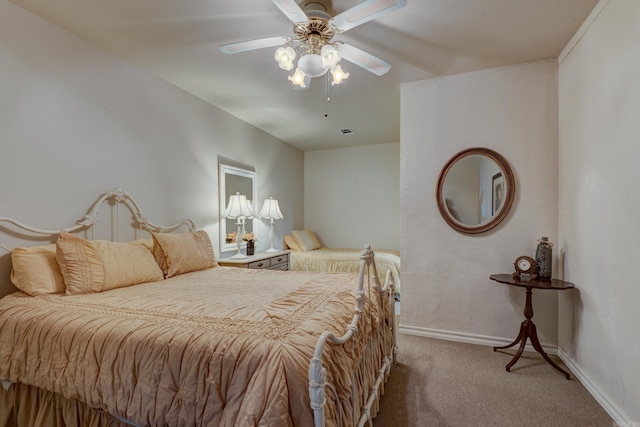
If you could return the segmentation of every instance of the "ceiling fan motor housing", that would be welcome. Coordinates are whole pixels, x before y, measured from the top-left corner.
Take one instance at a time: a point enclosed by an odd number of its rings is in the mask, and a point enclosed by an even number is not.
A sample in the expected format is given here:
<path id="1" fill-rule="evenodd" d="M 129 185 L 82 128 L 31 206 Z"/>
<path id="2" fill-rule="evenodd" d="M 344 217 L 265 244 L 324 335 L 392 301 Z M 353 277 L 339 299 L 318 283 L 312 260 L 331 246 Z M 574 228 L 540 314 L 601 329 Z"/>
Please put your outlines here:
<path id="1" fill-rule="evenodd" d="M 306 53 L 311 54 L 319 54 L 323 46 L 329 43 L 336 33 L 335 28 L 328 23 L 331 17 L 327 11 L 327 4 L 316 1 L 312 1 L 303 4 L 302 8 L 309 19 L 305 22 L 297 23 L 294 26 L 294 31 L 295 39 L 303 43 Z"/>
<path id="2" fill-rule="evenodd" d="M 309 18 L 318 18 L 323 19 L 327 21 L 331 18 L 330 11 L 332 11 L 332 2 L 329 0 L 323 1 L 310 1 L 303 3 L 301 8 Z"/>

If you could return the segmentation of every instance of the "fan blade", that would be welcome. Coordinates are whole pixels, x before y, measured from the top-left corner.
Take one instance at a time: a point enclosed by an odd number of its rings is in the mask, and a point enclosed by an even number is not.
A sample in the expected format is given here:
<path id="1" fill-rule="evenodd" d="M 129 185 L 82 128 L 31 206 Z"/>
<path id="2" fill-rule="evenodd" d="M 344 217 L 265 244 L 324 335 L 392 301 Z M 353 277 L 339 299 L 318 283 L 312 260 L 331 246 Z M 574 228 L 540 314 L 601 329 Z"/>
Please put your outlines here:
<path id="1" fill-rule="evenodd" d="M 340 43 L 338 49 L 343 59 L 363 68 L 368 71 L 379 76 L 386 74 L 392 66 L 390 64 L 360 49 L 345 43 Z"/>
<path id="2" fill-rule="evenodd" d="M 403 7 L 407 5 L 407 0 L 366 0 L 334 17 L 329 21 L 341 32 L 343 32 L 379 17 L 385 14 Z"/>
<path id="3" fill-rule="evenodd" d="M 272 0 L 273 3 L 286 15 L 288 19 L 294 23 L 304 22 L 308 21 L 308 17 L 295 0 Z"/>
<path id="4" fill-rule="evenodd" d="M 259 49 L 283 45 L 290 41 L 290 37 L 280 36 L 267 38 L 257 39 L 239 42 L 221 45 L 219 47 L 220 51 L 226 54 L 232 54 L 244 52 Z"/>

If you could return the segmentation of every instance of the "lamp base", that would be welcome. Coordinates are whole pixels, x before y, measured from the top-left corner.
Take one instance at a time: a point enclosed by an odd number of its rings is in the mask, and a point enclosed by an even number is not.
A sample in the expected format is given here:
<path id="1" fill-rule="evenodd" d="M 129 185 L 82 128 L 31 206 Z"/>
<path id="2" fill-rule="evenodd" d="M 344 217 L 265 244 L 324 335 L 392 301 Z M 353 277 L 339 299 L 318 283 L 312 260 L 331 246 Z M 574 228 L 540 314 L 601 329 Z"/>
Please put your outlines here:
<path id="1" fill-rule="evenodd" d="M 267 253 L 280 252 L 280 250 L 276 249 L 272 247 L 272 248 L 266 250 L 265 252 Z"/>
<path id="2" fill-rule="evenodd" d="M 247 258 L 247 256 L 241 253 L 238 253 L 230 257 L 230 259 L 242 259 Z"/>

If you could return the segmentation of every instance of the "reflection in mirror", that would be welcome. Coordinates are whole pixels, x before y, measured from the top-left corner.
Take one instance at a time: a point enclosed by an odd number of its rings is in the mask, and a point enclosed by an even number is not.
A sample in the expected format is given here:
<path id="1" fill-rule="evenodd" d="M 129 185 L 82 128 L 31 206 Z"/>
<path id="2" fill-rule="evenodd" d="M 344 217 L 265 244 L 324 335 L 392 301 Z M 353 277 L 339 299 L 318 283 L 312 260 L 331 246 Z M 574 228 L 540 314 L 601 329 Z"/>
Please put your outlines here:
<path id="1" fill-rule="evenodd" d="M 463 151 L 454 156 L 444 167 L 439 177 L 436 197 L 439 210 L 444 220 L 453 228 L 461 232 L 471 234 L 484 232 L 494 227 L 506 217 L 511 206 L 515 192 L 515 186 L 512 171 L 504 158 L 494 151 L 484 148 L 472 148 Z"/>
<path id="2" fill-rule="evenodd" d="M 231 195 L 238 193 L 245 195 L 247 199 L 250 203 L 254 212 L 254 219 L 245 220 L 244 228 L 246 232 L 252 232 L 256 230 L 255 207 L 257 195 L 257 181 L 255 172 L 247 169 L 219 163 L 219 196 L 220 252 L 227 252 L 236 250 L 236 220 L 227 218 L 222 218 L 222 214 L 225 210 L 228 202 Z"/>
<path id="3" fill-rule="evenodd" d="M 454 219 L 464 224 L 474 226 L 488 222 L 502 205 L 502 196 L 496 196 L 496 203 L 494 207 L 492 194 L 493 190 L 492 181 L 493 176 L 501 173 L 496 162 L 487 157 L 479 155 L 473 155 L 460 159 L 449 171 L 444 181 L 443 195 L 447 209 Z M 499 188 L 503 190 L 504 182 Z"/>

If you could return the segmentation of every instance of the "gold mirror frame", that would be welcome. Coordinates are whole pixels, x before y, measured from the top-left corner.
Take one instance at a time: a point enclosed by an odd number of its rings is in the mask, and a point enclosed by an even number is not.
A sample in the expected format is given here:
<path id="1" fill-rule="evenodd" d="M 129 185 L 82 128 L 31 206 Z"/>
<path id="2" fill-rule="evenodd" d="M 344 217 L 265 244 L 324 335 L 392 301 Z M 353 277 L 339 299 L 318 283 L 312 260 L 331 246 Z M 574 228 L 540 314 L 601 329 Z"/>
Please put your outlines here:
<path id="1" fill-rule="evenodd" d="M 494 228 L 504 220 L 509 213 L 513 203 L 516 189 L 513 171 L 504 157 L 491 149 L 479 147 L 473 147 L 462 151 L 453 156 L 444 166 L 439 176 L 437 185 L 436 198 L 438 209 L 442 217 L 448 225 L 457 231 L 466 234 L 477 234 L 485 232 Z M 491 219 L 484 223 L 477 225 L 467 225 L 455 219 L 450 213 L 443 196 L 443 188 L 447 175 L 457 162 L 464 158 L 474 155 L 484 156 L 494 161 L 502 173 L 505 179 L 506 188 L 504 197 L 504 201 L 501 207 Z"/>

